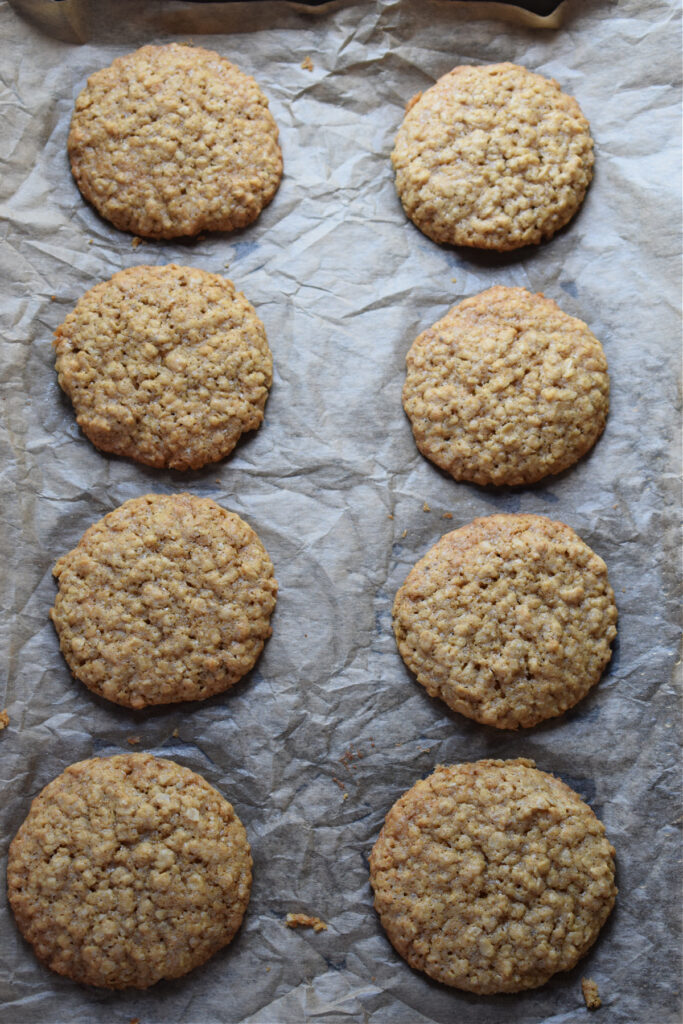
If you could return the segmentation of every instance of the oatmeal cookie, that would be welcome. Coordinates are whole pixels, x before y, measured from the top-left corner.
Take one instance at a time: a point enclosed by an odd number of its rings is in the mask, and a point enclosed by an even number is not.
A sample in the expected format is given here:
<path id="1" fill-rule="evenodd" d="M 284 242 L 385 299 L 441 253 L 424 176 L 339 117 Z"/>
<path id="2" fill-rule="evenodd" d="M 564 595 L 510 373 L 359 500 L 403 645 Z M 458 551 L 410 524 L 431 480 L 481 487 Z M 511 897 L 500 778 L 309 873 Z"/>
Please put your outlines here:
<path id="1" fill-rule="evenodd" d="M 114 226 L 144 237 L 169 239 L 210 230 L 228 231 L 251 224 L 273 197 L 283 172 L 277 129 L 266 99 L 254 79 L 211 50 L 172 43 L 163 46 L 147 45 L 91 75 L 76 101 L 67 143 L 72 173 L 83 196 Z"/>
<path id="2" fill-rule="evenodd" d="M 617 611 L 605 564 L 567 525 L 540 516 L 525 514 L 498 514 L 478 519 L 442 537 L 412 569 L 396 597 L 393 608 L 393 627 L 402 659 L 430 694 L 441 698 L 452 709 L 483 724 L 507 730 L 531 726 L 571 709 L 598 681 L 611 656 L 611 644 L 616 634 Z"/>
<path id="3" fill-rule="evenodd" d="M 370 874 L 378 915 L 394 948 L 411 966 L 448 985 L 479 994 L 515 992 L 544 984 L 556 972 L 571 969 L 594 943 L 616 900 L 614 853 L 602 823 L 576 793 L 554 776 L 535 769 L 533 760 L 520 759 L 507 761 L 487 760 L 438 768 L 426 779 L 415 784 L 391 809 L 370 857 Z"/>
<path id="4" fill-rule="evenodd" d="M 166 266 L 139 266 L 121 271 L 88 291 L 55 333 L 56 368 L 60 385 L 72 400 L 80 428 L 97 448 L 157 467 L 195 469 L 229 455 L 243 432 L 259 428 L 272 379 L 272 361 L 264 326 L 245 297 L 226 279 L 199 269 L 170 265 Z"/>
<path id="5" fill-rule="evenodd" d="M 49 968 L 78 982 L 114 989 L 147 987 L 160 980 L 179 977 L 204 962 L 231 941 L 239 927 L 250 899 L 252 860 L 245 830 L 231 805 L 198 774 L 174 762 L 141 753 L 91 759 L 71 765 L 36 797 L 10 848 L 7 871 L 9 900 L 20 930 L 39 958 Z"/>
<path id="6" fill-rule="evenodd" d="M 570 467 L 593 446 L 605 427 L 609 404 L 609 381 L 604 351 L 585 323 L 564 313 L 552 300 L 519 288 L 496 286 L 461 302 L 415 340 L 407 356 L 407 373 L 402 400 L 420 452 L 455 478 L 480 484 L 511 485 L 531 483 Z"/>
<path id="7" fill-rule="evenodd" d="M 575 100 L 563 93 L 555 81 L 510 63 L 457 67 L 409 103 L 392 155 L 397 191 L 406 213 L 421 231 L 437 242 L 504 251 L 547 240 L 570 220 L 582 203 L 593 173 L 593 144 L 588 123 Z"/>
<path id="8" fill-rule="evenodd" d="M 239 516 L 224 509 L 211 500 L 186 494 L 149 495 L 126 502 L 89 528 L 75 549 L 59 559 L 53 571 L 60 587 L 50 614 L 59 637 L 61 650 L 73 674 L 91 690 L 112 702 L 133 708 L 191 700 L 201 700 L 230 688 L 254 666 L 271 631 L 269 620 L 276 601 L 277 587 L 270 558 L 255 532 Z"/>

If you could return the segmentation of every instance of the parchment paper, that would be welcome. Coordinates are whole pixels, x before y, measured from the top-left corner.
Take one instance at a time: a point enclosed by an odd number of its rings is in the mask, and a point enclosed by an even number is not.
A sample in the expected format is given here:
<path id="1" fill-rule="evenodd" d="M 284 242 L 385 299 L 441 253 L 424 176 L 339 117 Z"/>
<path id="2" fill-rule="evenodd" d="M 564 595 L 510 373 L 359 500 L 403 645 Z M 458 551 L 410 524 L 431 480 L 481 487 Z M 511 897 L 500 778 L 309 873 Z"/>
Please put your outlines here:
<path id="1" fill-rule="evenodd" d="M 231 946 L 186 978 L 145 991 L 114 994 L 78 986 L 39 966 L 3 902 L 0 993 L 5 1024 L 282 1022 L 420 1024 L 585 1021 L 580 977 L 595 978 L 604 1002 L 596 1021 L 659 1024 L 680 1020 L 679 756 L 676 701 L 678 456 L 679 94 L 679 6 L 670 1 L 566 2 L 559 30 L 532 29 L 480 5 L 414 0 L 338 3 L 314 13 L 284 3 L 193 5 L 178 2 L 94 4 L 82 23 L 84 46 L 50 39 L 17 15 L 0 1 L 2 140 L 1 352 L 2 684 L 11 724 L 0 737 L 2 873 L 8 845 L 36 793 L 69 763 L 97 754 L 146 749 L 197 769 L 233 802 L 249 833 L 255 860 L 253 896 L 244 926 Z M 559 775 L 590 801 L 618 851 L 618 906 L 586 961 L 538 990 L 514 996 L 478 998 L 446 988 L 411 970 L 391 949 L 372 908 L 367 859 L 386 812 L 401 793 L 440 762 L 525 755 Z M 47 616 L 55 591 L 50 568 L 92 522 L 133 495 L 187 490 L 214 498 L 256 527 L 274 562 L 281 588 L 272 637 L 255 671 L 231 693 L 202 703 L 134 713 L 97 699 L 69 675 Z M 607 561 L 621 616 L 614 658 L 600 685 L 572 713 L 538 728 L 512 734 L 484 728 L 448 712 L 410 677 L 397 652 L 389 623 L 393 595 L 414 562 L 447 530 L 494 511 L 533 511 L 566 521 Z M 154 471 L 97 452 L 81 434 L 54 375 L 51 334 L 86 289 L 124 266 L 174 261 L 226 273 L 252 301 L 267 327 L 276 373 L 263 427 L 222 463 L 193 473 Z M 281 129 L 286 174 L 272 206 L 246 231 L 187 242 L 133 245 L 83 202 L 69 174 L 65 142 L 72 105 L 89 73 L 145 42 L 178 38 L 213 47 L 258 77 Z M 589 324 L 606 349 L 613 387 L 606 435 L 578 466 L 536 487 L 495 490 L 455 483 L 418 455 L 400 400 L 405 354 L 414 337 L 460 299 L 498 282 L 543 291 Z M 458 63 L 509 60 L 558 79 L 589 117 L 596 142 L 596 175 L 582 211 L 566 230 L 544 246 L 500 257 L 438 247 L 406 221 L 394 191 L 389 155 L 406 100 Z M 320 915 L 329 931 L 287 930 L 288 910 Z"/>

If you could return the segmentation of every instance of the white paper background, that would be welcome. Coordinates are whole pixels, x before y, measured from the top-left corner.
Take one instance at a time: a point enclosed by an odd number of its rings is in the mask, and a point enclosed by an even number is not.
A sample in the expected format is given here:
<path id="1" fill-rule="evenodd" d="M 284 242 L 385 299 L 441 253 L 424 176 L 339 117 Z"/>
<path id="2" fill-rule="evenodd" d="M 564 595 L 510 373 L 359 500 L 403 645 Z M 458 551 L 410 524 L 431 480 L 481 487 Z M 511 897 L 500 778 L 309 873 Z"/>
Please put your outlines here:
<path id="1" fill-rule="evenodd" d="M 0 0 L 2 171 L 0 178 L 0 370 L 1 654 L 10 727 L 0 737 L 2 856 L 38 790 L 72 761 L 137 745 L 196 768 L 234 803 L 252 841 L 256 876 L 246 923 L 232 946 L 186 978 L 139 993 L 111 993 L 80 987 L 39 966 L 3 904 L 0 987 L 2 1024 L 91 1024 L 96 1021 L 149 1024 L 419 1022 L 573 1022 L 587 1019 L 579 987 L 583 974 L 597 979 L 602 997 L 601 1024 L 662 1024 L 680 1019 L 678 819 L 680 778 L 674 689 L 678 489 L 679 71 L 679 6 L 667 0 L 566 3 L 561 30 L 531 29 L 483 5 L 415 0 L 337 3 L 315 14 L 283 3 L 207 5 L 99 1 L 79 23 L 86 45 L 50 40 Z M 442 987 L 408 968 L 389 946 L 372 908 L 366 861 L 385 814 L 398 795 L 439 762 L 521 755 L 558 774 L 591 801 L 617 849 L 620 893 L 616 909 L 588 960 L 539 990 L 514 996 L 479 998 Z M 94 520 L 133 495 L 186 489 L 212 497 L 249 520 L 268 547 L 281 586 L 272 639 L 254 673 L 233 692 L 202 703 L 133 714 L 96 698 L 70 677 L 46 614 L 54 598 L 51 567 Z M 443 532 L 494 511 L 531 511 L 567 521 L 607 561 L 621 614 L 613 664 L 596 690 L 565 718 L 516 734 L 488 730 L 447 711 L 415 684 L 398 656 L 389 624 L 392 597 L 411 566 Z M 86 288 L 125 266 L 174 261 L 228 274 L 254 303 L 267 328 L 276 370 L 264 426 L 223 463 L 192 474 L 156 471 L 100 454 L 81 436 L 54 374 L 50 335 Z M 212 47 L 258 77 L 280 126 L 286 173 L 273 205 L 245 232 L 186 243 L 149 243 L 137 249 L 84 203 L 70 177 L 65 146 L 71 108 L 89 73 L 140 44 L 184 38 Z M 458 300 L 498 282 L 542 290 L 589 324 L 606 349 L 612 381 L 612 407 L 606 433 L 591 455 L 565 474 L 535 487 L 495 490 L 455 483 L 418 455 L 400 401 L 405 353 L 414 337 Z M 554 77 L 581 103 L 596 140 L 596 176 L 582 211 L 565 231 L 541 248 L 500 257 L 438 247 L 406 222 L 394 191 L 388 155 L 407 100 L 457 63 L 509 60 Z M 330 924 L 328 932 L 290 931 L 282 923 L 288 910 L 317 914 Z M 364 755 L 346 767 L 339 762 L 350 746 Z M 310 54 L 313 73 L 299 66 Z"/>

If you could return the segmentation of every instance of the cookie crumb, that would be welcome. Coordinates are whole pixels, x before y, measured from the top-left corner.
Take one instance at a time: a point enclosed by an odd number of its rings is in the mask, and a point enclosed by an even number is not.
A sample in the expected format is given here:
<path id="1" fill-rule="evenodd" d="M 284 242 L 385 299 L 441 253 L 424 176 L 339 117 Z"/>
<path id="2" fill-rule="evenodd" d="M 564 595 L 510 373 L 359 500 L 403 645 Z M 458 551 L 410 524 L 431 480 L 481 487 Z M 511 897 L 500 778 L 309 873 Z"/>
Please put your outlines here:
<path id="1" fill-rule="evenodd" d="M 442 518 L 449 520 L 452 520 L 453 516 L 451 512 L 447 512 L 443 513 Z"/>
<path id="2" fill-rule="evenodd" d="M 316 933 L 327 929 L 327 924 L 323 922 L 320 918 L 301 913 L 294 914 L 289 912 L 286 917 L 286 926 L 293 929 L 299 927 L 312 927 Z"/>
<path id="3" fill-rule="evenodd" d="M 144 244 L 143 239 L 137 236 L 132 238 L 131 244 L 133 249 L 137 249 L 140 245 Z"/>
<path id="4" fill-rule="evenodd" d="M 271 967 L 269 966 L 265 968 L 266 973 L 269 973 L 271 971 Z"/>
<path id="5" fill-rule="evenodd" d="M 179 736 L 179 730 L 177 726 L 173 731 L 172 733 L 172 737 L 174 738 L 178 738 Z"/>
<path id="6" fill-rule="evenodd" d="M 393 514 L 388 514 L 388 519 L 393 520 L 394 518 Z"/>
<path id="7" fill-rule="evenodd" d="M 344 792 L 342 799 L 345 800 L 347 800 L 349 795 L 348 792 Z"/>
<path id="8" fill-rule="evenodd" d="M 8 713 L 6 709 L 3 709 L 0 713 L 0 731 L 4 730 L 8 726 L 10 722 L 10 718 Z"/>
<path id="9" fill-rule="evenodd" d="M 454 277 L 450 279 L 452 283 L 457 283 L 457 278 Z"/>
<path id="10" fill-rule="evenodd" d="M 350 769 L 352 768 L 352 762 L 356 759 L 360 759 L 364 756 L 361 751 L 356 748 L 355 753 L 353 749 L 350 745 L 339 760 L 339 761 L 345 768 Z"/>
<path id="11" fill-rule="evenodd" d="M 426 512 L 430 512 L 431 510 L 429 505 L 425 502 L 423 505 L 423 511 Z"/>
<path id="12" fill-rule="evenodd" d="M 591 1010 L 597 1009 L 602 1005 L 597 984 L 594 980 L 586 978 L 582 978 L 581 985 L 583 997 L 587 1008 Z"/>
<path id="13" fill-rule="evenodd" d="M 57 301 L 57 297 L 54 293 L 50 296 L 50 300 L 53 302 Z"/>
<path id="14" fill-rule="evenodd" d="M 140 1024 L 140 1021 L 138 1017 L 135 1017 L 130 1020 L 129 1024 Z"/>
<path id="15" fill-rule="evenodd" d="M 139 736 L 131 736 L 127 738 L 127 743 L 132 746 L 136 745 L 140 743 L 141 737 Z"/>
<path id="16" fill-rule="evenodd" d="M 342 790 L 346 789 L 345 785 L 341 780 L 336 777 L 332 777 L 332 781 L 336 783 L 338 787 Z"/>
<path id="17" fill-rule="evenodd" d="M 407 535 L 407 529 L 406 529 L 402 532 L 401 537 L 401 539 L 405 539 Z"/>
<path id="18" fill-rule="evenodd" d="M 310 56 L 306 56 L 300 65 L 302 69 L 310 71 L 314 71 L 314 65 L 312 61 Z"/>

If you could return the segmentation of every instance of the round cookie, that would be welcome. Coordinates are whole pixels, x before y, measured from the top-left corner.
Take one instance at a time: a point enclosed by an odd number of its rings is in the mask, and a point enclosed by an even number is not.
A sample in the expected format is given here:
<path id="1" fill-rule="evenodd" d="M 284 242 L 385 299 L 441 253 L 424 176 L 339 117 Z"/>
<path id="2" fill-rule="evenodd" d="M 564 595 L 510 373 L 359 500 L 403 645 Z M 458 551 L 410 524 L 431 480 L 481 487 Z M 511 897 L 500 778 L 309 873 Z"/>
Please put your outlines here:
<path id="1" fill-rule="evenodd" d="M 172 265 L 164 266 L 135 266 L 88 290 L 55 333 L 56 366 L 60 386 L 72 400 L 80 428 L 100 450 L 131 457 L 147 465 L 185 470 L 221 459 L 231 452 L 243 432 L 259 428 L 272 379 L 272 361 L 264 326 L 245 297 L 227 279 L 201 270 Z"/>
<path id="2" fill-rule="evenodd" d="M 213 51 L 174 43 L 161 46 L 147 45 L 91 75 L 76 101 L 67 143 L 72 173 L 83 196 L 117 228 L 151 238 L 170 238 L 193 235 L 205 230 L 230 231 L 252 223 L 276 193 L 283 169 L 277 129 L 266 99 L 254 79 Z"/>
<path id="3" fill-rule="evenodd" d="M 448 985 L 479 994 L 515 992 L 544 984 L 556 972 L 571 969 L 594 943 L 616 900 L 614 849 L 606 838 L 604 826 L 576 793 L 554 776 L 535 769 L 533 761 L 521 759 L 506 761 L 489 760 L 437 768 L 430 777 L 413 785 L 391 808 L 369 861 L 377 913 L 394 948 L 411 966 Z"/>
<path id="4" fill-rule="evenodd" d="M 510 63 L 492 65 L 457 67 L 409 103 L 392 155 L 397 191 L 407 215 L 421 231 L 437 242 L 504 251 L 547 240 L 570 220 L 581 205 L 592 176 L 593 148 L 589 125 L 575 100 L 561 92 L 558 83 Z"/>
<path id="5" fill-rule="evenodd" d="M 439 696 L 450 708 L 483 724 L 507 730 L 531 726 L 571 709 L 597 683 L 611 656 L 611 643 L 616 635 L 617 611 L 605 564 L 568 526 L 534 514 L 498 514 L 476 520 L 442 537 L 413 568 L 395 597 L 393 623 L 398 649 L 405 663 L 432 697 Z"/>
<path id="6" fill-rule="evenodd" d="M 191 700 L 202 700 L 231 687 L 254 666 L 271 631 L 269 621 L 278 594 L 272 564 L 257 534 L 240 518 L 209 499 L 186 495 L 149 495 L 126 502 L 88 529 L 75 549 L 59 559 L 53 571 L 59 588 L 50 616 L 58 633 L 61 650 L 73 674 L 92 691 L 115 703 L 133 708 Z"/>
<path id="7" fill-rule="evenodd" d="M 415 340 L 407 355 L 407 373 L 402 400 L 420 452 L 458 480 L 468 480 L 478 484 L 511 485 L 531 483 L 569 467 L 591 448 L 604 429 L 609 407 L 609 381 L 603 348 L 583 322 L 566 314 L 551 300 L 520 288 L 496 286 L 461 302 Z"/>
<path id="8" fill-rule="evenodd" d="M 87 760 L 71 765 L 38 795 L 10 847 L 7 872 L 9 900 L 19 928 L 43 964 L 78 982 L 114 989 L 145 988 L 162 979 L 177 978 L 203 963 L 232 940 L 242 920 L 250 898 L 252 863 L 246 832 L 230 803 L 196 773 L 176 763 L 142 753 Z"/>

